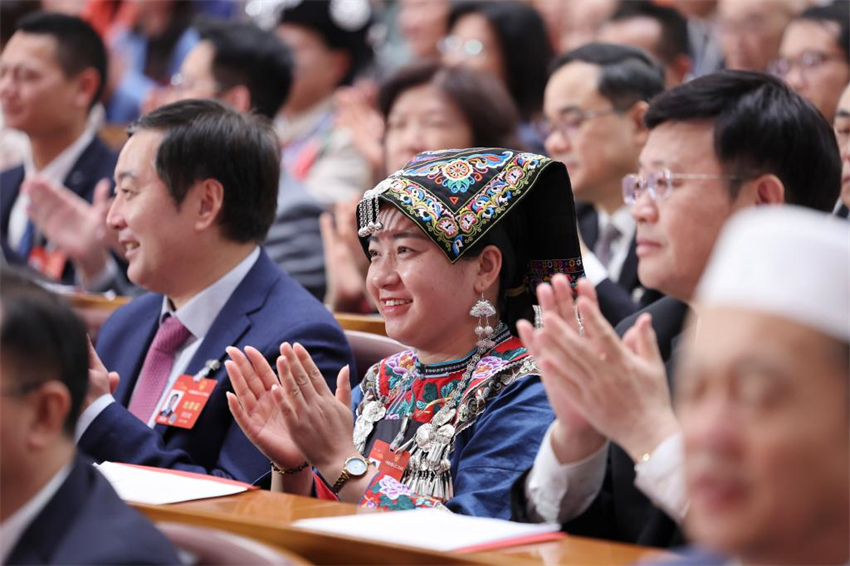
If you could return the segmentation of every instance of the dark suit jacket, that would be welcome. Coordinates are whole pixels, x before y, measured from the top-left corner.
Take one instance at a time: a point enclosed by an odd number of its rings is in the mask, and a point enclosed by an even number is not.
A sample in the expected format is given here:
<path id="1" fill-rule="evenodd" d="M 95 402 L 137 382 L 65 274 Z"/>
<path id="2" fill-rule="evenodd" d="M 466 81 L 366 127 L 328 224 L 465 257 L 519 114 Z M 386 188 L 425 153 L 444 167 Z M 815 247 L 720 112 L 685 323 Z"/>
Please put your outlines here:
<path id="1" fill-rule="evenodd" d="M 160 294 L 145 294 L 118 310 L 106 321 L 99 334 L 97 351 L 106 367 L 119 373 L 121 380 L 115 394 L 116 401 L 103 410 L 83 434 L 78 445 L 96 460 L 124 462 L 205 473 L 252 483 L 269 470 L 269 462 L 244 435 L 228 410 L 225 392 L 233 390 L 223 365 L 208 376 L 219 382 L 193 429 L 187 430 L 161 425 L 150 428 L 126 410 L 149 346 L 157 330 L 163 298 Z M 340 367 L 351 363 L 352 375 L 356 375 L 351 353 L 341 329 L 327 309 L 271 262 L 264 251 L 222 309 L 185 371 L 191 376 L 203 369 L 207 360 L 226 360 L 225 348 L 232 345 L 239 348 L 250 345 L 261 351 L 274 367 L 281 341 L 299 342 L 306 348 L 332 388 Z"/>
<path id="2" fill-rule="evenodd" d="M 654 546 L 669 547 L 681 544 L 683 539 L 677 524 L 661 510 L 654 506 L 634 484 L 635 478 L 634 463 L 622 448 L 612 442 L 609 452 L 605 480 L 600 494 L 583 514 L 563 525 L 564 530 L 572 534 Z M 646 308 L 622 321 L 616 329 L 620 337 L 634 324 L 640 314 L 649 311 L 667 369 L 668 379 L 672 381 L 677 352 L 676 348 L 681 337 L 686 316 L 690 310 L 686 304 L 669 297 L 664 297 Z M 529 521 L 526 508 L 525 483 L 528 471 L 514 485 L 512 492 L 512 507 L 514 520 Z"/>
<path id="3" fill-rule="evenodd" d="M 117 155 L 101 141 L 96 136 L 80 156 L 63 182 L 66 187 L 89 202 L 93 200 L 95 186 L 102 178 L 113 178 Z M 3 250 L 7 255 L 7 261 L 11 264 L 27 264 L 27 258 L 19 256 L 7 243 L 9 224 L 12 208 L 17 198 L 25 173 L 23 164 L 0 173 L 0 234 Z M 75 284 L 75 275 L 73 267 L 69 262 L 63 274 L 62 282 L 66 284 Z"/>
<path id="4" fill-rule="evenodd" d="M 174 546 L 146 518 L 123 502 L 105 478 L 91 466 L 90 462 L 78 455 L 75 459 L 70 474 L 58 491 L 27 528 L 9 555 L 7 564 L 180 564 Z"/>
<path id="5" fill-rule="evenodd" d="M 643 288 L 643 292 L 638 302 L 632 299 L 635 290 L 642 287 L 637 275 L 638 260 L 636 253 L 636 244 L 633 234 L 629 249 L 617 282 L 607 278 L 596 286 L 600 309 L 603 315 L 610 324 L 615 325 L 628 316 L 647 306 L 664 295 L 657 291 Z M 598 214 L 594 207 L 587 203 L 577 202 L 576 206 L 578 226 L 583 239 L 587 247 L 592 250 L 596 245 L 599 235 L 599 225 Z"/>

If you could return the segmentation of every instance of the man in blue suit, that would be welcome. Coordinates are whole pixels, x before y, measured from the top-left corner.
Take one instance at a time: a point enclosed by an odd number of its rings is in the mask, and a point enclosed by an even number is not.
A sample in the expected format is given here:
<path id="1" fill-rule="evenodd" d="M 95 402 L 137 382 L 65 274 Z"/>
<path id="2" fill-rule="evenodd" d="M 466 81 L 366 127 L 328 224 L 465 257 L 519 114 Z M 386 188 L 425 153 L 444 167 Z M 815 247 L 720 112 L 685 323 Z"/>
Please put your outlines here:
<path id="1" fill-rule="evenodd" d="M 108 254 L 108 248 L 98 237 L 98 227 L 103 225 L 102 215 L 111 192 L 109 184 L 117 156 L 99 140 L 89 114 L 103 93 L 107 67 L 106 50 L 98 34 L 81 19 L 59 14 L 36 13 L 23 18 L 0 56 L 0 97 L 6 126 L 22 131 L 29 136 L 31 151 L 24 163 L 0 173 L 0 236 L 8 263 L 31 264 L 52 277 L 68 284 L 81 283 L 96 289 L 108 266 L 117 272 L 117 266 Z M 83 205 L 96 201 L 102 216 L 84 226 L 76 219 L 60 218 L 44 197 L 62 199 Z"/>
<path id="2" fill-rule="evenodd" d="M 96 352 L 103 360 L 92 357 L 91 394 L 77 429 L 80 448 L 95 458 L 200 472 L 252 482 L 268 472 L 269 462 L 245 437 L 228 410 L 225 392 L 231 390 L 222 363 L 227 346 L 254 346 L 271 362 L 278 357 L 281 342 L 299 342 L 309 349 L 329 384 L 352 358 L 342 331 L 327 310 L 271 261 L 259 246 L 275 216 L 279 170 L 277 141 L 267 124 L 213 100 L 189 100 L 166 105 L 145 116 L 130 128 L 131 136 L 120 155 L 116 169 L 117 194 L 106 220 L 126 251 L 129 280 L 150 291 L 114 313 L 100 331 Z M 188 391 L 178 404 L 179 417 L 173 426 L 155 422 L 165 402 L 178 390 Z M 198 389 L 214 387 L 199 408 L 187 389 Z M 181 422 L 196 418 L 194 424 L 180 428 Z"/>
<path id="3" fill-rule="evenodd" d="M 171 543 L 140 514 L 125 504 L 91 463 L 76 452 L 73 437 L 74 426 L 87 389 L 88 351 L 84 326 L 60 300 L 33 284 L 5 271 L 0 276 L 1 327 L 0 332 L 0 564 L 178 564 L 178 558 Z"/>

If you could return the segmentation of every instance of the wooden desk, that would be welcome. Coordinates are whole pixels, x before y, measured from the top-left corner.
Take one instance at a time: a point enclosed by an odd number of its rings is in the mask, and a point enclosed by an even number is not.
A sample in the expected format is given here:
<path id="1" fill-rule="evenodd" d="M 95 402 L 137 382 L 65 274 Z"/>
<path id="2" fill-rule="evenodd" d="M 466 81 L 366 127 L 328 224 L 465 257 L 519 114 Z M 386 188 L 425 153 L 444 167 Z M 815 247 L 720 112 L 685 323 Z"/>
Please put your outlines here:
<path id="1" fill-rule="evenodd" d="M 377 315 L 367 315 L 347 313 L 334 313 L 335 318 L 342 328 L 346 330 L 353 330 L 386 336 L 385 322 L 381 316 Z"/>
<path id="2" fill-rule="evenodd" d="M 264 491 L 253 491 L 232 496 L 163 506 L 135 505 L 153 521 L 166 521 L 186 523 L 222 529 L 251 537 L 296 553 L 316 564 L 386 565 L 399 564 L 431 564 L 464 565 L 499 564 L 511 566 L 594 564 L 599 565 L 630 564 L 642 558 L 661 553 L 654 549 L 569 536 L 559 541 L 515 547 L 498 551 L 465 554 L 443 553 L 363 541 L 345 537 L 325 535 L 301 530 L 290 525 L 297 519 L 371 513 L 375 511 L 352 505 Z"/>

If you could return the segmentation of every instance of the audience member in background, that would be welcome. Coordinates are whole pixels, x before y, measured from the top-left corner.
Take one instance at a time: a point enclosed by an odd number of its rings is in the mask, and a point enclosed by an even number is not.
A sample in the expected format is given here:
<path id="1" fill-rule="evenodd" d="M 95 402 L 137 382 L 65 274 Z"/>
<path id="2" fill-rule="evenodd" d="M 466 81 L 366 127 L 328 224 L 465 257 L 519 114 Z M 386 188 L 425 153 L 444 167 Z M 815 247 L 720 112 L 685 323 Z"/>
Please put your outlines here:
<path id="1" fill-rule="evenodd" d="M 110 182 L 116 157 L 98 138 L 89 118 L 90 111 L 100 98 L 107 72 L 107 55 L 101 39 L 90 26 L 78 18 L 61 14 L 36 13 L 24 17 L 0 56 L 0 100 L 6 125 L 24 132 L 29 136 L 31 151 L 24 164 L 0 173 L 0 211 L 4 254 L 11 263 L 28 263 L 53 278 L 68 284 L 79 282 L 94 290 L 105 290 L 117 276 L 104 237 L 104 221 L 111 189 Z M 66 208 L 76 213 L 70 216 L 60 213 Z M 57 201 L 64 205 L 57 210 Z"/>
<path id="2" fill-rule="evenodd" d="M 770 63 L 777 58 L 783 33 L 787 25 L 807 4 L 809 0 L 718 0 L 718 30 L 726 69 L 734 70 L 767 71 Z"/>
<path id="3" fill-rule="evenodd" d="M 28 138 L 24 133 L 7 126 L 1 112 L 0 115 L 0 172 L 23 162 L 25 156 L 30 151 Z M 31 0 L 8 0 L 0 3 L 0 53 L 5 48 L 5 44 L 11 37 L 15 31 L 20 18 L 29 13 L 39 10 L 39 3 Z"/>
<path id="4" fill-rule="evenodd" d="M 436 60 L 440 58 L 439 42 L 446 35 L 447 31 L 450 8 L 450 0 L 401 0 L 397 20 L 400 32 L 410 51 L 413 60 Z"/>
<path id="5" fill-rule="evenodd" d="M 649 100 L 664 90 L 664 71 L 653 59 L 637 48 L 621 45 L 591 43 L 556 58 L 545 93 L 544 108 L 546 119 L 546 148 L 549 155 L 567 165 L 577 200 L 577 216 L 583 241 L 587 247 L 582 254 L 586 276 L 596 288 L 602 313 L 612 325 L 659 297 L 654 291 L 645 292 L 638 279 L 634 220 L 629 207 L 623 202 L 622 178 L 636 168 L 639 155 L 649 133 L 642 120 Z"/>
<path id="6" fill-rule="evenodd" d="M 838 105 L 834 122 L 834 128 L 840 151 L 842 162 L 842 178 L 841 193 L 839 201 L 836 206 L 836 211 L 837 215 L 845 219 L 850 217 L 850 84 L 848 84 L 840 98 Z"/>
<path id="7" fill-rule="evenodd" d="M 584 0 L 577 2 L 552 2 L 548 0 L 540 0 L 537 5 L 561 6 L 563 11 L 562 24 L 560 28 L 559 41 L 554 44 L 556 53 L 562 53 L 579 47 L 587 43 L 594 41 L 601 26 L 616 10 L 621 2 L 617 0 Z"/>
<path id="8" fill-rule="evenodd" d="M 505 84 L 520 112 L 519 140 L 528 150 L 540 153 L 544 152 L 543 141 L 534 125 L 541 116 L 543 97 L 547 76 L 547 69 L 553 55 L 543 19 L 531 6 L 514 1 L 492 2 L 480 1 L 461 1 L 452 7 L 449 35 L 442 41 L 443 62 L 449 65 L 462 65 L 494 75 Z"/>
<path id="9" fill-rule="evenodd" d="M 690 540 L 703 549 L 673 563 L 682 564 L 847 564 L 850 559 L 850 481 L 850 410 L 848 404 L 850 365 L 850 224 L 826 220 L 822 215 L 794 207 L 751 210 L 738 216 L 725 228 L 695 296 L 700 324 L 694 343 L 687 348 L 677 381 L 676 408 L 681 417 L 686 485 L 691 500 L 685 524 Z M 788 276 L 788 257 L 793 257 L 800 276 Z"/>
<path id="10" fill-rule="evenodd" d="M 640 157 L 639 174 L 624 178 L 624 193 L 637 223 L 638 274 L 643 284 L 669 295 L 618 324 L 616 333 L 600 314 L 590 282 L 580 280 L 578 305 L 585 336 L 579 337 L 571 292 L 561 278 L 553 278 L 554 291 L 537 289 L 543 307 L 549 310 L 543 329 L 535 330 L 528 324 L 517 325 L 522 338 L 541 365 L 543 379 L 557 418 L 543 443 L 531 473 L 516 483 L 514 512 L 517 519 L 561 521 L 567 532 L 664 547 L 682 542 L 679 527 L 689 505 L 682 473 L 681 428 L 671 405 L 668 381 L 678 357 L 678 341 L 691 333 L 683 321 L 723 223 L 736 211 L 753 206 L 788 203 L 827 213 L 833 209 L 840 188 L 841 164 L 833 130 L 816 110 L 780 80 L 762 73 L 726 71 L 699 77 L 656 97 L 644 117 L 650 133 Z M 666 372 L 655 368 L 665 362 Z"/>
<path id="11" fill-rule="evenodd" d="M 776 75 L 785 79 L 793 89 L 810 102 L 830 121 L 834 119 L 837 103 L 843 89 L 850 80 L 850 0 L 838 0 L 832 4 L 808 8 L 795 18 L 785 30 L 780 48 L 780 58 L 771 65 L 771 69 Z"/>
<path id="12" fill-rule="evenodd" d="M 347 388 L 348 375 L 341 371 L 336 398 L 312 364 L 306 349 L 283 343 L 277 365 L 280 382 L 266 360 L 231 347 L 226 365 L 237 395 L 228 395 L 231 409 L 245 432 L 285 475 L 275 474 L 275 488 L 305 496 L 314 488 L 320 496 L 387 510 L 444 507 L 462 514 L 508 519 L 510 486 L 531 460 L 552 416 L 535 364 L 511 330 L 516 317 L 533 316 L 535 281 L 558 272 L 581 278 L 581 263 L 572 195 L 565 167 L 542 156 L 496 148 L 476 148 L 422 153 L 364 196 L 359 206 L 359 241 L 370 258 L 368 289 L 386 321 L 387 335 L 410 347 L 373 365 L 352 397 Z M 382 464 L 371 469 L 366 457 Z M 314 479 L 312 465 L 324 481 Z M 351 406 L 357 407 L 354 427 Z M 436 214 L 420 214 L 427 207 Z M 395 470 L 384 464 L 395 460 Z"/>
<path id="13" fill-rule="evenodd" d="M 629 45 L 643 49 L 664 65 L 667 88 L 682 84 L 692 70 L 692 62 L 689 52 L 687 20 L 674 8 L 658 5 L 648 0 L 630 0 L 622 3 L 614 13 L 600 28 L 596 37 L 599 42 Z"/>
<path id="14" fill-rule="evenodd" d="M 131 28 L 118 31 L 110 45 L 111 61 L 116 82 L 106 105 L 107 118 L 110 122 L 122 124 L 130 122 L 139 116 L 142 104 L 155 87 L 168 84 L 172 76 L 177 73 L 183 60 L 199 39 L 197 31 L 190 25 L 193 14 L 193 2 L 185 0 L 159 0 L 155 1 L 133 0 L 136 5 L 136 24 Z"/>
<path id="15" fill-rule="evenodd" d="M 378 95 L 379 112 L 386 125 L 383 138 L 362 141 L 378 147 L 369 151 L 381 156 L 383 170 L 388 174 L 398 170 L 418 153 L 431 150 L 470 147 L 499 147 L 516 148 L 518 144 L 515 136 L 519 113 L 501 82 L 489 74 L 461 67 L 448 67 L 435 63 L 419 63 L 400 69 L 383 84 Z M 324 300 L 334 311 L 351 312 L 371 312 L 375 309 L 368 298 L 365 279 L 368 262 L 363 255 L 357 235 L 354 203 L 339 203 L 336 208 L 333 220 L 329 214 L 320 219 L 328 280 L 328 293 Z"/>
<path id="16" fill-rule="evenodd" d="M 689 52 L 692 61 L 691 76 L 699 76 L 717 71 L 722 68 L 722 51 L 720 46 L 716 18 L 718 0 L 652 0 L 661 5 L 668 5 L 675 9 L 685 17 L 688 23 L 688 30 Z"/>
<path id="17" fill-rule="evenodd" d="M 329 0 L 307 0 L 287 4 L 281 12 L 276 33 L 293 51 L 295 63 L 294 80 L 290 94 L 279 115 L 280 121 L 278 131 L 282 141 L 282 166 L 286 174 L 304 185 L 309 193 L 325 207 L 330 207 L 336 202 L 353 198 L 372 180 L 369 164 L 357 151 L 347 130 L 336 127 L 333 94 L 340 85 L 350 85 L 372 60 L 372 51 L 366 38 L 372 15 L 368 0 L 352 0 L 337 5 Z"/>
<path id="18" fill-rule="evenodd" d="M 0 561 L 4 564 L 178 564 L 179 560 L 171 543 L 140 514 L 125 504 L 101 474 L 76 451 L 73 437 L 75 424 L 88 387 L 88 348 L 85 327 L 61 300 L 11 272 L 5 270 L 0 277 L 0 457 Z"/>
<path id="19" fill-rule="evenodd" d="M 117 194 L 106 219 L 127 251 L 129 280 L 151 292 L 118 309 L 103 325 L 91 363 L 89 396 L 76 431 L 80 448 L 99 461 L 108 460 L 187 470 L 252 482 L 268 471 L 268 462 L 243 435 L 228 413 L 225 395 L 229 385 L 220 363 L 228 346 L 254 344 L 256 355 L 276 359 L 281 341 L 296 341 L 316 349 L 319 368 L 331 379 L 351 358 L 342 331 L 327 310 L 274 264 L 259 246 L 274 218 L 279 178 L 279 155 L 275 135 L 265 121 L 240 113 L 214 100 L 188 100 L 164 106 L 143 117 L 133 127 L 116 165 Z M 173 393 L 189 389 L 194 376 L 212 391 L 206 400 L 184 394 L 174 427 L 157 420 L 158 411 Z"/>

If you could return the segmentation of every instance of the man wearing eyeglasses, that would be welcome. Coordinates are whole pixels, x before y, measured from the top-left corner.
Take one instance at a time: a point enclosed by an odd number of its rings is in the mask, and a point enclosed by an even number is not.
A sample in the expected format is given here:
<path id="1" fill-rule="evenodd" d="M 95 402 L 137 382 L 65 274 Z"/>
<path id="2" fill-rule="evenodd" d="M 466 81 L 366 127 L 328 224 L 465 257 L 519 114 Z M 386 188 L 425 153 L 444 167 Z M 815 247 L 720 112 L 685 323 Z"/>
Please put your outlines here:
<path id="1" fill-rule="evenodd" d="M 547 152 L 567 165 L 575 195 L 581 202 L 576 205 L 580 231 L 586 247 L 582 254 L 586 275 L 596 288 L 602 311 L 608 321 L 614 324 L 658 298 L 659 294 L 645 289 L 638 279 L 634 237 L 635 223 L 623 199 L 620 185 L 623 175 L 634 170 L 648 132 L 643 123 L 643 115 L 650 99 L 664 90 L 664 71 L 638 48 L 620 45 L 591 43 L 560 56 L 549 79 L 544 96 L 544 135 Z"/>
<path id="2" fill-rule="evenodd" d="M 140 514 L 126 505 L 102 476 L 75 449 L 73 432 L 88 386 L 88 353 L 85 328 L 67 306 L 49 293 L 9 271 L 4 271 L 0 277 L 0 416 L 0 564 L 179 564 L 173 545 Z"/>
<path id="3" fill-rule="evenodd" d="M 834 133 L 823 117 L 779 79 L 761 73 L 726 71 L 700 77 L 655 97 L 644 117 L 650 135 L 640 155 L 638 174 L 625 176 L 622 190 L 635 218 L 639 277 L 644 284 L 669 295 L 621 322 L 615 332 L 600 314 L 591 285 L 579 282 L 581 327 L 570 326 L 574 304 L 566 281 L 553 278 L 553 289 L 537 289 L 542 304 L 548 311 L 543 329 L 519 328 L 521 338 L 544 369 L 542 378 L 557 417 L 545 439 L 531 472 L 515 485 L 513 506 L 515 519 L 560 521 L 569 533 L 668 547 L 683 541 L 679 527 L 689 507 L 682 474 L 682 437 L 678 419 L 671 406 L 669 385 L 681 338 L 689 332 L 683 320 L 723 224 L 736 211 L 755 206 L 787 203 L 828 213 L 832 210 L 840 189 L 841 165 Z M 788 277 L 806 276 L 794 272 L 794 257 L 788 257 Z"/>
<path id="4" fill-rule="evenodd" d="M 792 88 L 812 104 L 831 122 L 834 118 L 837 102 L 843 88 L 850 80 L 850 0 L 836 0 L 832 5 L 812 7 L 804 11 L 789 24 L 783 35 L 778 58 L 770 67 L 773 73 L 785 79 Z"/>

